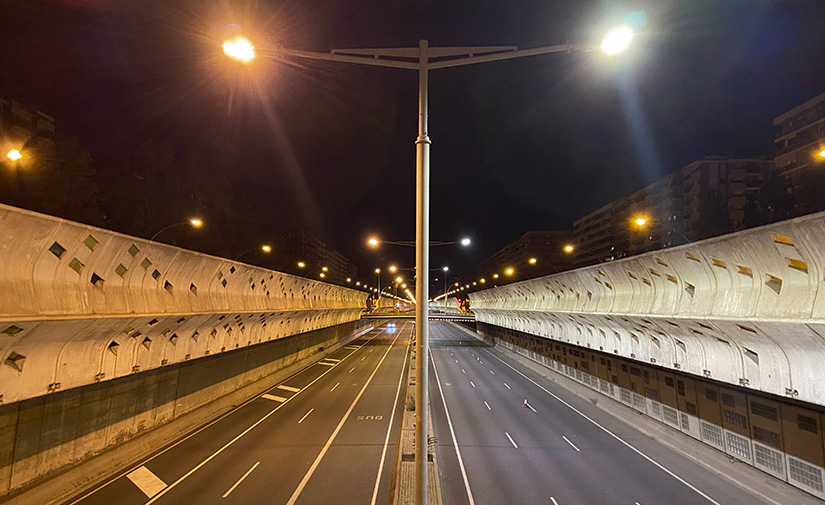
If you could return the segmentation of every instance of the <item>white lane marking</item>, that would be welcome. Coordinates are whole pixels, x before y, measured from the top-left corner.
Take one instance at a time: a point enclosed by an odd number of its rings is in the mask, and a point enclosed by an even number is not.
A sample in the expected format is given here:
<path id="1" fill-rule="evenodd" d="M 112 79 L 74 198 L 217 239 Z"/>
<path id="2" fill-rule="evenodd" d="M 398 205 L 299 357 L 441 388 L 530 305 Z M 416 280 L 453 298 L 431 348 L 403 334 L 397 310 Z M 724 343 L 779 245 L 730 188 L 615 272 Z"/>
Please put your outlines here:
<path id="1" fill-rule="evenodd" d="M 234 485 L 228 489 L 224 495 L 222 495 L 222 498 L 226 498 L 250 473 L 260 464 L 260 462 L 256 462 L 238 481 L 236 481 Z"/>
<path id="2" fill-rule="evenodd" d="M 337 364 L 333 363 L 328 363 L 326 362 L 320 361 L 316 364 L 328 366 L 334 366 Z"/>
<path id="3" fill-rule="evenodd" d="M 189 477 L 248 433 L 271 416 L 287 403 L 299 395 L 301 390 L 273 409 L 228 442 L 205 459 L 143 505 L 151 505 L 176 486 Z M 224 418 L 223 416 L 208 424 L 154 456 L 162 454 L 182 442 L 188 439 Z M 331 367 L 305 386 L 307 388 L 322 378 L 328 373 L 332 371 Z M 83 497 L 69 505 L 74 505 L 92 493 L 88 493 Z M 369 340 L 375 339 L 385 331 L 380 331 Z M 237 411 L 237 409 L 229 412 L 231 413 Z"/>
<path id="4" fill-rule="evenodd" d="M 393 427 L 393 421 L 399 401 L 399 397 L 405 376 L 407 358 L 410 352 L 406 352 L 404 361 L 402 365 L 400 377 L 395 396 L 394 405 L 392 410 L 384 443 L 381 460 L 378 466 L 378 471 L 374 487 L 372 498 L 370 505 L 375 505 L 376 503 L 379 486 L 388 447 L 388 444 Z"/>
<path id="5" fill-rule="evenodd" d="M 518 448 L 518 446 L 514 441 L 512 437 L 511 437 L 509 433 L 505 432 L 505 433 L 507 437 L 515 448 Z"/>
<path id="6" fill-rule="evenodd" d="M 556 498 L 552 497 L 550 498 L 553 504 L 554 505 L 558 505 L 558 502 L 554 499 Z M 638 503 L 636 504 L 638 505 Z"/>
<path id="7" fill-rule="evenodd" d="M 298 424 L 302 423 L 302 422 L 314 409 L 315 408 L 311 408 L 298 422 Z"/>
<path id="8" fill-rule="evenodd" d="M 450 355 L 453 356 L 453 354 L 451 351 Z"/>
<path id="9" fill-rule="evenodd" d="M 373 349 L 371 349 L 370 348 L 369 353 L 373 352 Z"/>
<path id="10" fill-rule="evenodd" d="M 539 384 L 491 352 L 486 349 L 486 352 L 539 388 L 558 401 L 569 408 L 618 441 L 678 481 L 704 498 L 709 502 L 715 505 L 722 505 L 702 491 L 668 469 L 638 449 L 591 418 Z"/>
<path id="11" fill-rule="evenodd" d="M 399 337 L 402 332 L 398 332 L 371 374 L 357 395 L 333 432 L 309 469 L 288 501 L 286 505 L 294 505 L 311 477 L 340 431 L 349 416 L 376 374 L 379 368 L 384 361 L 389 352 Z"/>
<path id="12" fill-rule="evenodd" d="M 360 361 L 364 361 L 365 357 L 362 357 Z"/>
<path id="13" fill-rule="evenodd" d="M 462 373 L 466 373 L 464 369 L 463 368 L 461 369 Z"/>
<path id="14" fill-rule="evenodd" d="M 504 383 L 504 386 L 509 390 L 512 388 L 506 383 Z"/>
<path id="15" fill-rule="evenodd" d="M 491 410 L 491 408 L 487 402 L 485 400 L 484 402 L 485 406 L 489 409 L 487 410 Z"/>
<path id="16" fill-rule="evenodd" d="M 352 367 L 349 371 L 348 373 L 352 373 L 353 372 L 355 367 Z"/>
<path id="17" fill-rule="evenodd" d="M 273 401 L 282 402 L 286 401 L 286 398 L 274 395 L 268 394 L 264 394 L 260 396 L 265 399 L 271 400 Z"/>
<path id="18" fill-rule="evenodd" d="M 126 477 L 142 491 L 147 497 L 151 498 L 168 486 L 158 477 L 147 468 L 145 466 L 141 466 L 126 475 Z"/>
<path id="19" fill-rule="evenodd" d="M 455 363 L 458 363 L 458 360 L 455 360 Z"/>
<path id="20" fill-rule="evenodd" d="M 561 437 L 572 447 L 578 452 L 581 452 L 579 448 L 574 444 L 565 436 Z"/>
<path id="21" fill-rule="evenodd" d="M 349 345 L 351 346 L 345 346 L 344 349 L 351 350 L 356 350 L 360 348 L 361 347 L 355 346 Z"/>
<path id="22" fill-rule="evenodd" d="M 489 370 L 491 374 L 495 375 L 494 371 L 492 371 L 491 369 Z"/>
<path id="23" fill-rule="evenodd" d="M 331 390 L 330 388 L 330 392 L 334 391 L 338 386 L 341 383 L 339 382 L 335 384 L 332 388 Z"/>
<path id="24" fill-rule="evenodd" d="M 531 404 L 527 403 L 527 407 L 533 411 L 534 413 L 538 413 L 537 412 L 533 407 Z"/>
<path id="25" fill-rule="evenodd" d="M 635 502 L 635 505 L 642 505 L 638 502 Z"/>
<path id="26" fill-rule="evenodd" d="M 336 362 L 340 362 L 341 360 L 342 359 L 338 359 L 327 357 L 326 360 Z"/>
<path id="27" fill-rule="evenodd" d="M 438 374 L 434 358 L 435 357 L 430 356 L 432 362 L 436 380 L 444 408 L 445 413 L 449 428 L 452 437 L 454 448 L 456 452 L 457 458 L 460 468 L 469 502 L 469 505 L 475 505 L 472 493 L 470 488 L 466 471 L 453 427 L 444 395 Z"/>
<path id="28" fill-rule="evenodd" d="M 298 388 L 293 387 L 281 384 L 277 386 L 277 389 L 280 389 L 291 392 L 296 392 L 296 393 L 300 391 L 300 389 Z"/>
<path id="29" fill-rule="evenodd" d="M 473 381 L 470 381 L 471 386 L 475 388 L 476 387 Z"/>

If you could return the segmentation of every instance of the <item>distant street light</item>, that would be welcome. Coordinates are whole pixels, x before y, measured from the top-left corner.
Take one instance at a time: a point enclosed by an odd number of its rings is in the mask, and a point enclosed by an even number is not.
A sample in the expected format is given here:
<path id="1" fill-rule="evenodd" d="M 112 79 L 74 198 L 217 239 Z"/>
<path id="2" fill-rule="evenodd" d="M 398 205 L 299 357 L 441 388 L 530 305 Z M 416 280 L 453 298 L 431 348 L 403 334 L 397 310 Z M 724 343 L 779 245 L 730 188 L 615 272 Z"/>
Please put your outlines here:
<path id="1" fill-rule="evenodd" d="M 823 157 L 821 158 L 825 158 L 825 149 L 821 150 L 818 154 L 818 156 Z"/>
<path id="2" fill-rule="evenodd" d="M 534 265 L 537 263 L 537 259 L 535 258 L 530 258 L 528 261 L 529 264 Z"/>
<path id="3" fill-rule="evenodd" d="M 302 269 L 306 267 L 306 266 L 305 262 L 301 261 L 300 260 L 297 264 L 298 267 Z"/>
<path id="4" fill-rule="evenodd" d="M 270 253 L 272 249 L 271 246 L 267 245 L 262 245 L 262 246 L 246 250 L 242 252 L 234 258 L 234 262 L 239 260 L 241 256 L 250 252 L 257 251 L 259 250 L 265 253 Z"/>
<path id="5" fill-rule="evenodd" d="M 563 251 L 567 254 L 569 254 L 573 253 L 576 249 L 573 245 L 569 244 L 568 244 L 563 247 Z M 602 260 L 594 255 L 590 252 L 589 251 L 585 251 L 589 256 L 597 260 L 598 263 L 602 263 Z"/>
<path id="6" fill-rule="evenodd" d="M 199 228 L 203 225 L 203 221 L 199 218 L 193 218 L 188 221 L 177 223 L 172 224 L 165 227 L 161 229 L 153 235 L 150 239 L 150 241 L 153 241 L 163 232 L 174 227 L 189 225 L 195 228 Z"/>
<path id="7" fill-rule="evenodd" d="M 668 228 L 668 236 L 671 232 L 675 232 L 684 239 L 686 243 L 691 243 L 691 240 L 686 237 L 683 233 L 674 227 L 670 226 L 669 224 L 662 226 L 663 223 L 649 223 L 649 221 L 642 217 L 637 217 L 633 222 L 640 228 L 648 224 L 658 225 L 660 229 Z"/>
<path id="8" fill-rule="evenodd" d="M 13 161 L 16 161 L 22 158 L 22 155 L 19 150 L 15 149 L 13 149 L 8 152 L 7 157 Z"/>

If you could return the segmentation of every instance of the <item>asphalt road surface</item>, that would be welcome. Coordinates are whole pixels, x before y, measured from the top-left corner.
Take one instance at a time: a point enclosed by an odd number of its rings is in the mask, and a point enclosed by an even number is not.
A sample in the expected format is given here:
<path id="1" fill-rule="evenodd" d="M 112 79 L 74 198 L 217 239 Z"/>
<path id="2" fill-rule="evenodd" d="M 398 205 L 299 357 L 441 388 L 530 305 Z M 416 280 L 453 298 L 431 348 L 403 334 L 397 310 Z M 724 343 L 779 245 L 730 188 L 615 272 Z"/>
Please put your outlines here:
<path id="1" fill-rule="evenodd" d="M 451 323 L 433 322 L 430 327 L 430 399 L 445 501 L 449 505 L 476 504 L 629 505 L 766 504 L 765 496 L 757 496 L 607 414 L 537 373 L 525 369 L 508 355 L 482 344 L 459 330 Z"/>
<path id="2" fill-rule="evenodd" d="M 400 421 L 403 407 L 403 377 L 413 325 L 411 321 L 376 322 L 376 328 L 326 358 L 286 379 L 282 383 L 209 425 L 143 461 L 89 493 L 68 502 L 73 505 L 224 504 L 388 504 Z"/>

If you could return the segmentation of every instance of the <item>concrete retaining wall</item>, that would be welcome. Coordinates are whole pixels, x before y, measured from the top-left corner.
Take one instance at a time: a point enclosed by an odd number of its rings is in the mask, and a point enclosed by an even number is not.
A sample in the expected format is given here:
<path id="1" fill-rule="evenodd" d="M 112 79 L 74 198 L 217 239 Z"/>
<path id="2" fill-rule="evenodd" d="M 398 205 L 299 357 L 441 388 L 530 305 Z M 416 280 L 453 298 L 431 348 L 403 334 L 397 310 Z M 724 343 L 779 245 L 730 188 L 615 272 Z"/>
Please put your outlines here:
<path id="1" fill-rule="evenodd" d="M 821 405 L 825 404 L 825 319 L 825 213 L 820 213 L 669 249 L 477 292 L 469 296 L 478 321 L 609 352 L 628 358 Z"/>
<path id="2" fill-rule="evenodd" d="M 179 421 L 189 413 L 189 418 L 166 435 L 175 437 L 243 400 L 231 396 L 247 387 L 247 396 L 272 386 L 277 373 L 353 336 L 358 327 L 368 323 L 349 322 L 339 325 L 158 368 L 6 405 L 0 406 L 0 496 L 40 481 L 71 465 L 85 461 L 95 455 L 124 443 L 162 425 Z M 153 440 L 151 444 L 143 444 L 144 453 L 170 440 Z M 104 470 L 112 471 L 115 460 L 109 456 Z M 79 477 L 91 481 L 101 476 L 84 474 Z M 125 463 L 141 454 L 128 454 Z M 80 489 L 81 483 L 73 480 L 72 485 Z M 229 396 L 231 401 L 220 401 Z"/>
<path id="3" fill-rule="evenodd" d="M 0 403 L 9 403 L 119 377 L 356 320 L 365 306 L 365 296 L 362 292 L 239 263 L 6 206 L 0 205 L 0 285 Z"/>

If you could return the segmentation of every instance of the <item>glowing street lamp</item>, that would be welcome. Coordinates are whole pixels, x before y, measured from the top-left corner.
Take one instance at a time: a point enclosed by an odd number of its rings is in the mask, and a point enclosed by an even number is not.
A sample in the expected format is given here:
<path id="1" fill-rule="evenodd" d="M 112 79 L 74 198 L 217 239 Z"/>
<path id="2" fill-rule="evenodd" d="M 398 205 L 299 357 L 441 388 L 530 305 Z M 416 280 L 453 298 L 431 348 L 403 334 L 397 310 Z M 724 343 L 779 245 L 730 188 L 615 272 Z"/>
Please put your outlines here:
<path id="1" fill-rule="evenodd" d="M 16 161 L 22 158 L 22 155 L 19 150 L 15 149 L 13 149 L 8 152 L 7 157 L 13 161 Z"/>
<path id="2" fill-rule="evenodd" d="M 505 274 L 508 276 L 512 276 L 515 273 L 514 268 L 510 267 L 505 270 Z"/>
<path id="3" fill-rule="evenodd" d="M 564 246 L 563 251 L 568 254 L 572 253 L 575 249 L 574 245 L 568 244 Z"/>
<path id="4" fill-rule="evenodd" d="M 535 258 L 530 258 L 528 261 L 529 264 L 534 265 L 537 263 L 537 259 Z"/>
<path id="5" fill-rule="evenodd" d="M 825 149 L 821 150 L 818 154 L 819 157 L 825 158 Z"/>
<path id="6" fill-rule="evenodd" d="M 222 45 L 223 52 L 232 59 L 245 64 L 250 64 L 255 57 L 255 49 L 251 42 L 244 37 L 237 37 L 233 39 L 225 41 Z"/>
<path id="7" fill-rule="evenodd" d="M 634 222 L 637 226 L 644 226 L 647 222 L 647 220 L 646 219 L 642 217 L 639 217 L 635 219 Z"/>
<path id="8" fill-rule="evenodd" d="M 618 55 L 626 51 L 630 46 L 635 35 L 633 29 L 626 25 L 622 25 L 612 28 L 607 32 L 602 40 L 600 48 L 602 52 L 609 56 L 613 56 Z"/>
<path id="9" fill-rule="evenodd" d="M 192 226 L 194 228 L 199 228 L 203 225 L 203 221 L 199 218 L 193 218 L 188 221 L 177 223 L 172 224 L 165 227 L 161 229 L 153 235 L 150 239 L 150 241 L 153 241 L 163 232 L 174 227 L 188 225 Z"/>
<path id="10" fill-rule="evenodd" d="M 306 267 L 306 266 L 305 262 L 301 261 L 300 260 L 297 264 L 298 267 L 302 269 Z"/>
<path id="11" fill-rule="evenodd" d="M 250 252 L 251 252 L 259 250 L 263 252 L 268 254 L 272 251 L 272 247 L 269 245 L 263 245 L 258 248 L 254 248 L 244 251 L 234 258 L 235 261 L 239 260 L 241 256 Z"/>

